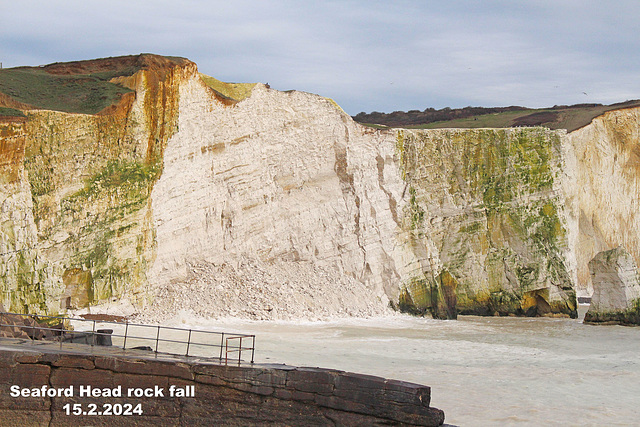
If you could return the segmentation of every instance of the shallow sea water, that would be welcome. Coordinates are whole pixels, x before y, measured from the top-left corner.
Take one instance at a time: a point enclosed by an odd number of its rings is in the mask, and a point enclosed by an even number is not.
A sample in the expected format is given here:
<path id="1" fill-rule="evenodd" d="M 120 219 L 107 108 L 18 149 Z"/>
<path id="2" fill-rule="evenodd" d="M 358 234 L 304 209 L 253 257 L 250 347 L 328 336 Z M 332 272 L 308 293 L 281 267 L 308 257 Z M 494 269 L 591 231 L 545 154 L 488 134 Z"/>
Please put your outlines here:
<path id="1" fill-rule="evenodd" d="M 323 322 L 263 322 L 234 320 L 210 321 L 178 316 L 169 325 L 198 329 L 221 330 L 257 334 L 255 362 L 284 363 L 292 365 L 331 368 L 381 376 L 429 385 L 432 389 L 432 405 L 445 411 L 445 423 L 462 426 L 516 426 L 543 425 L 583 426 L 595 425 L 620 426 L 640 425 L 640 328 L 615 326 L 591 326 L 572 319 L 461 316 L 457 321 L 441 321 L 400 315 L 371 319 L 345 319 Z"/>

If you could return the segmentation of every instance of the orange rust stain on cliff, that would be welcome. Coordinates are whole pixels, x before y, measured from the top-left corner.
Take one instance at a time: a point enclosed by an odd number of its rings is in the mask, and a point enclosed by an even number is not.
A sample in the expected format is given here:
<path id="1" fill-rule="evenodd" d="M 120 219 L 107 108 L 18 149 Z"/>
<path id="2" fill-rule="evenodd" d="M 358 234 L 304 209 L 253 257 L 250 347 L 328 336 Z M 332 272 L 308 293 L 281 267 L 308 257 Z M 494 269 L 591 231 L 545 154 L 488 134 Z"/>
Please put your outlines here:
<path id="1" fill-rule="evenodd" d="M 177 128 L 179 92 L 179 84 L 181 77 L 190 74 L 197 73 L 197 67 L 193 62 L 182 58 L 171 58 L 155 55 L 142 55 L 137 58 L 136 66 L 140 69 L 134 74 L 127 77 L 118 77 L 111 80 L 113 82 L 134 90 L 138 93 L 144 89 L 144 111 L 146 118 L 148 137 L 146 160 L 150 164 L 161 159 L 168 140 L 173 134 Z"/>
<path id="2" fill-rule="evenodd" d="M 114 134 L 113 125 L 121 127 L 116 138 L 123 138 L 126 122 L 138 93 L 144 89 L 144 106 L 148 135 L 146 162 L 152 163 L 161 159 L 168 140 L 177 128 L 179 92 L 179 81 L 181 76 L 191 73 L 197 73 L 197 66 L 192 62 L 183 58 L 173 58 L 149 54 L 55 64 L 44 67 L 45 71 L 52 74 L 88 74 L 100 72 L 114 72 L 120 75 L 111 79 L 111 83 L 116 83 L 135 91 L 122 96 L 119 102 L 104 109 L 96 115 L 104 117 L 98 123 L 101 135 Z"/>
<path id="3" fill-rule="evenodd" d="M 136 96 L 135 92 L 130 92 L 123 95 L 120 99 L 118 103 L 112 105 L 105 108 L 96 114 L 99 116 L 115 115 L 120 116 L 126 116 L 128 115 L 135 100 Z"/>
<path id="4" fill-rule="evenodd" d="M 97 73 L 112 73 L 116 76 L 109 81 L 113 83 L 120 84 L 130 89 L 139 90 L 140 76 L 143 72 L 150 83 L 151 94 L 147 93 L 147 101 L 156 101 L 163 98 L 163 102 L 153 102 L 153 108 L 161 108 L 168 105 L 167 96 L 176 95 L 174 102 L 177 104 L 177 91 L 166 92 L 163 86 L 169 81 L 176 68 L 185 68 L 191 66 L 195 68 L 195 64 L 187 59 L 176 57 L 167 57 L 151 54 L 135 55 L 51 64 L 41 67 L 45 72 L 55 75 L 87 75 Z M 130 93 L 124 95 L 115 103 L 100 111 L 97 115 L 128 114 L 137 94 Z M 37 109 L 34 106 L 17 101 L 7 94 L 0 93 L 0 106 L 24 110 Z M 151 133 L 164 132 L 163 126 L 154 123 Z M 164 110 L 162 115 L 158 116 L 153 114 L 149 117 L 152 123 L 164 115 Z M 165 135 L 160 135 L 161 142 L 166 139 Z M 151 148 L 156 144 L 150 144 Z"/>
<path id="5" fill-rule="evenodd" d="M 179 68 L 173 62 L 164 57 L 152 56 L 145 56 L 144 61 L 144 81 L 146 85 L 145 102 L 145 112 L 149 129 L 149 137 L 147 149 L 147 162 L 151 163 L 162 158 L 168 140 L 173 134 L 177 128 L 179 93 L 179 83 L 181 75 L 180 71 L 186 72 L 190 67 L 193 74 L 197 72 L 195 64 L 185 59 Z"/>
<path id="6" fill-rule="evenodd" d="M 21 124 L 0 124 L 0 182 L 7 183 L 13 183 L 20 179 L 20 173 L 25 153 L 25 138 L 24 129 Z"/>

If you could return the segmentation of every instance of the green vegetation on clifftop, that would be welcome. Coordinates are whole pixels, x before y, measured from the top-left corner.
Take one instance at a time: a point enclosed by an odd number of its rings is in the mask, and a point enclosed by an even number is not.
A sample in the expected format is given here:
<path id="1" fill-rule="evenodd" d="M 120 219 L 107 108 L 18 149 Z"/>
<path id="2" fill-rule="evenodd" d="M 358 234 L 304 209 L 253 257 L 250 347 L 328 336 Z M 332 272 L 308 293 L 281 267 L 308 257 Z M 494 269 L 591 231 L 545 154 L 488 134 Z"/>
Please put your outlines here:
<path id="1" fill-rule="evenodd" d="M 200 76 L 207 86 L 224 97 L 234 101 L 241 101 L 250 96 L 253 88 L 256 84 L 254 83 L 231 83 L 223 82 L 205 74 L 200 74 Z"/>
<path id="2" fill-rule="evenodd" d="M 126 93 L 132 90 L 107 81 L 115 74 L 106 72 L 80 75 L 57 75 L 48 73 L 42 68 L 20 67 L 0 70 L 0 91 L 18 102 L 30 105 L 36 108 L 72 113 L 95 114 L 115 103 Z"/>
<path id="3" fill-rule="evenodd" d="M 570 131 L 580 128 L 590 123 L 592 119 L 609 111 L 640 106 L 640 100 L 634 100 L 609 105 L 593 104 L 561 105 L 548 108 L 534 109 L 516 106 L 487 108 L 481 107 L 468 107 L 456 109 L 446 108 L 438 110 L 429 107 L 423 111 L 413 110 L 407 112 L 397 111 L 390 113 L 373 112 L 369 114 L 362 112 L 352 118 L 365 125 L 377 127 L 381 126 L 390 127 L 419 129 L 456 128 L 499 128 L 541 126 L 551 129 L 566 129 Z"/>
<path id="4" fill-rule="evenodd" d="M 0 118 L 1 116 L 22 117 L 26 117 L 26 116 L 22 111 L 12 108 L 4 107 L 0 107 Z"/>

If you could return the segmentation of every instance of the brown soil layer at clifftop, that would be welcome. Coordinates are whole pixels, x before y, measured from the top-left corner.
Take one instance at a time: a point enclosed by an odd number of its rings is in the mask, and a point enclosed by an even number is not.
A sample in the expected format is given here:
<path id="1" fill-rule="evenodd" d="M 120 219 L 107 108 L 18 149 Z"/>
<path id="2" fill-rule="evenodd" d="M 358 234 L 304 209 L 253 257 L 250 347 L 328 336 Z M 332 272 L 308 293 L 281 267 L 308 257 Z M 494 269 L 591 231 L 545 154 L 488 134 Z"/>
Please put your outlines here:
<path id="1" fill-rule="evenodd" d="M 169 68 L 176 65 L 183 65 L 189 62 L 186 58 L 168 57 L 150 54 L 135 55 L 105 58 L 79 61 L 49 64 L 41 68 L 49 74 L 64 75 L 91 74 L 108 72 L 113 74 L 122 76 L 131 75 L 141 69 L 156 70 Z"/>

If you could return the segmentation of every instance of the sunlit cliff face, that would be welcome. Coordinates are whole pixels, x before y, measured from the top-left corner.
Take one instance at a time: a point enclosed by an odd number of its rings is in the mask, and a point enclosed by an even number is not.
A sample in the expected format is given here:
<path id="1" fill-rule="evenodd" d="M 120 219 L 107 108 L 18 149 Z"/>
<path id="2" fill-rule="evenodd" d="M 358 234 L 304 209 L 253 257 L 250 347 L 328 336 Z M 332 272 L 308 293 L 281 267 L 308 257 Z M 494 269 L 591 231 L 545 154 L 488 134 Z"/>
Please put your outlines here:
<path id="1" fill-rule="evenodd" d="M 121 76 L 114 79 L 124 86 L 136 90 L 123 96 L 120 102 L 95 115 L 67 113 L 29 108 L 19 123 L 7 118 L 1 123 L 2 149 L 10 160 L 0 192 L 3 196 L 3 224 L 1 265 L 4 273 L 1 282 L 5 308 L 18 311 L 53 312 L 122 296 L 139 299 L 148 285 L 145 266 L 152 260 L 154 243 L 149 205 L 151 189 L 162 169 L 162 153 L 168 139 L 176 130 L 178 96 L 177 91 L 181 75 L 197 72 L 195 65 L 187 61 L 179 65 L 152 56 L 137 58 L 143 67 L 131 76 Z"/>
<path id="2" fill-rule="evenodd" d="M 161 294 L 183 301 L 183 305 L 163 309 L 189 309 L 206 300 L 224 312 L 209 309 L 206 314 L 269 318 L 378 313 L 389 306 L 449 318 L 457 312 L 485 314 L 575 314 L 575 293 L 589 294 L 590 286 L 585 264 L 598 250 L 622 244 L 638 258 L 637 190 L 638 110 L 612 111 L 573 133 L 535 128 L 456 130 L 373 130 L 354 123 L 334 102 L 313 94 L 274 91 L 261 84 L 246 87 L 252 95 L 242 100 L 233 99 L 220 81 L 205 83 L 192 62 L 152 56 L 134 74 L 115 77 L 111 80 L 134 90 L 100 114 L 75 114 L 33 109 L 25 111 L 26 118 L 0 121 L 0 233 L 3 304 L 14 311 L 55 312 L 125 297 L 141 307 L 151 302 L 162 308 Z M 171 293 L 171 288 L 185 290 L 192 299 Z"/>

